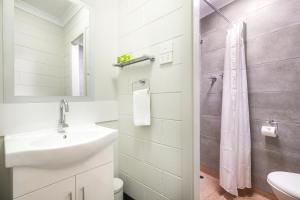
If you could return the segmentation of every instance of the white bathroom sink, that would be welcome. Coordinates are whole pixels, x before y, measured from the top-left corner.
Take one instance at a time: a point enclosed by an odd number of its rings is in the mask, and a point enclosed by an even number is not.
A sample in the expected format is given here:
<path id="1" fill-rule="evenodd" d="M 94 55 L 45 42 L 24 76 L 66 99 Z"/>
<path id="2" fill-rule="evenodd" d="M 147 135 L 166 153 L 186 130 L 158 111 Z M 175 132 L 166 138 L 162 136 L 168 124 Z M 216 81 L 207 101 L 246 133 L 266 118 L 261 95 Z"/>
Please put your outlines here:
<path id="1" fill-rule="evenodd" d="M 52 168 L 57 168 L 76 163 L 89 158 L 89 157 L 98 152 L 104 147 L 112 143 L 117 137 L 117 130 L 106 128 L 92 124 L 90 125 L 67 128 L 65 133 L 59 133 L 54 129 L 42 130 L 17 134 L 8 136 L 5 136 L 5 152 L 6 168 L 19 167 Z"/>

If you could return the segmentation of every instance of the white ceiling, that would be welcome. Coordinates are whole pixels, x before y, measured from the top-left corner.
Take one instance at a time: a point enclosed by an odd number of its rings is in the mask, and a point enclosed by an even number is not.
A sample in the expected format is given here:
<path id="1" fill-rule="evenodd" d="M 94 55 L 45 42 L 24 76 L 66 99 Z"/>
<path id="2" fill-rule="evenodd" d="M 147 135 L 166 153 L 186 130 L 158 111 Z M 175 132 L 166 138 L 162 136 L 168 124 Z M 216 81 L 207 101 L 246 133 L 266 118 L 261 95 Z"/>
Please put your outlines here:
<path id="1" fill-rule="evenodd" d="M 60 26 L 64 26 L 84 5 L 79 1 L 75 0 L 15 0 L 15 7 L 16 7 L 25 11 L 31 14 L 41 18 L 55 24 Z"/>
<path id="2" fill-rule="evenodd" d="M 200 14 L 201 18 L 202 18 L 214 12 L 214 10 L 213 10 L 202 0 L 201 0 L 200 5 Z M 219 9 L 236 0 L 208 0 L 209 2 Z"/>
<path id="3" fill-rule="evenodd" d="M 54 17 L 58 18 L 62 18 L 64 14 L 69 8 L 73 6 L 74 3 L 68 0 L 49 0 L 51 1 L 45 0 L 23 0 L 23 1 L 32 6 Z"/>

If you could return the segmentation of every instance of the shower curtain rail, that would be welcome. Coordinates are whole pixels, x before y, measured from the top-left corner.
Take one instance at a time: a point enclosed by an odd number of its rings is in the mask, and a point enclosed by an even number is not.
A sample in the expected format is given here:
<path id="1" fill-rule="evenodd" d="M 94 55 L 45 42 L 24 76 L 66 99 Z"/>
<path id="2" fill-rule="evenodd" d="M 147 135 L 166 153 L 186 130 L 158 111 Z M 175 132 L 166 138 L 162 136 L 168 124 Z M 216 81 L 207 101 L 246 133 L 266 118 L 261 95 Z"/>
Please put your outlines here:
<path id="1" fill-rule="evenodd" d="M 233 24 L 230 20 L 219 11 L 219 9 L 218 9 L 212 4 L 208 1 L 207 0 L 203 0 L 204 2 L 216 12 L 226 21 L 231 25 Z"/>

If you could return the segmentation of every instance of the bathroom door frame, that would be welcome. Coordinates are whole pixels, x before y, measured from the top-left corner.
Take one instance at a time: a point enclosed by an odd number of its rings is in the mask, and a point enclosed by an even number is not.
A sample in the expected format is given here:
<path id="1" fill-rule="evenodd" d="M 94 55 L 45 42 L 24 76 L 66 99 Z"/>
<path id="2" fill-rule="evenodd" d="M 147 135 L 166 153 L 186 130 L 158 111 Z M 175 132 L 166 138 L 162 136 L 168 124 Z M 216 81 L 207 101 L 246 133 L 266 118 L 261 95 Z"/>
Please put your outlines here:
<path id="1" fill-rule="evenodd" d="M 201 90 L 200 92 L 201 74 L 201 46 L 200 41 L 201 43 L 200 26 L 200 0 L 193 0 L 193 35 L 192 33 L 193 41 L 193 148 L 194 156 L 193 154 L 194 170 L 193 184 L 194 186 L 194 200 L 200 200 L 200 112 L 201 114 L 200 105 L 200 96 Z"/>

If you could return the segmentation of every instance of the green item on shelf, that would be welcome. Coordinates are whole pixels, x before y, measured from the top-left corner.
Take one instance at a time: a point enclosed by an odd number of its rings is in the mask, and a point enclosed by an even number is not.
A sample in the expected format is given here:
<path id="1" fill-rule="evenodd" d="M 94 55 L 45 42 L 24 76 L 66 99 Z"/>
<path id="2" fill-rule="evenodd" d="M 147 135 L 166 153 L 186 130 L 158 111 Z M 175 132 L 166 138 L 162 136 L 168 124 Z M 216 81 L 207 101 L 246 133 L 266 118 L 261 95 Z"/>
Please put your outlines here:
<path id="1" fill-rule="evenodd" d="M 122 59 L 121 60 L 121 56 L 118 56 L 117 59 L 117 63 L 120 64 Z"/>
<path id="2" fill-rule="evenodd" d="M 122 61 L 125 62 L 127 61 L 127 57 L 126 54 L 122 56 Z"/>
<path id="3" fill-rule="evenodd" d="M 120 63 L 122 63 L 126 61 L 124 56 L 123 54 L 120 58 Z"/>
<path id="4" fill-rule="evenodd" d="M 126 62 L 131 60 L 131 55 L 129 54 L 125 54 L 117 57 L 117 62 L 118 64 Z"/>
<path id="5" fill-rule="evenodd" d="M 126 54 L 126 61 L 130 61 L 131 59 L 131 55 L 130 54 Z"/>

